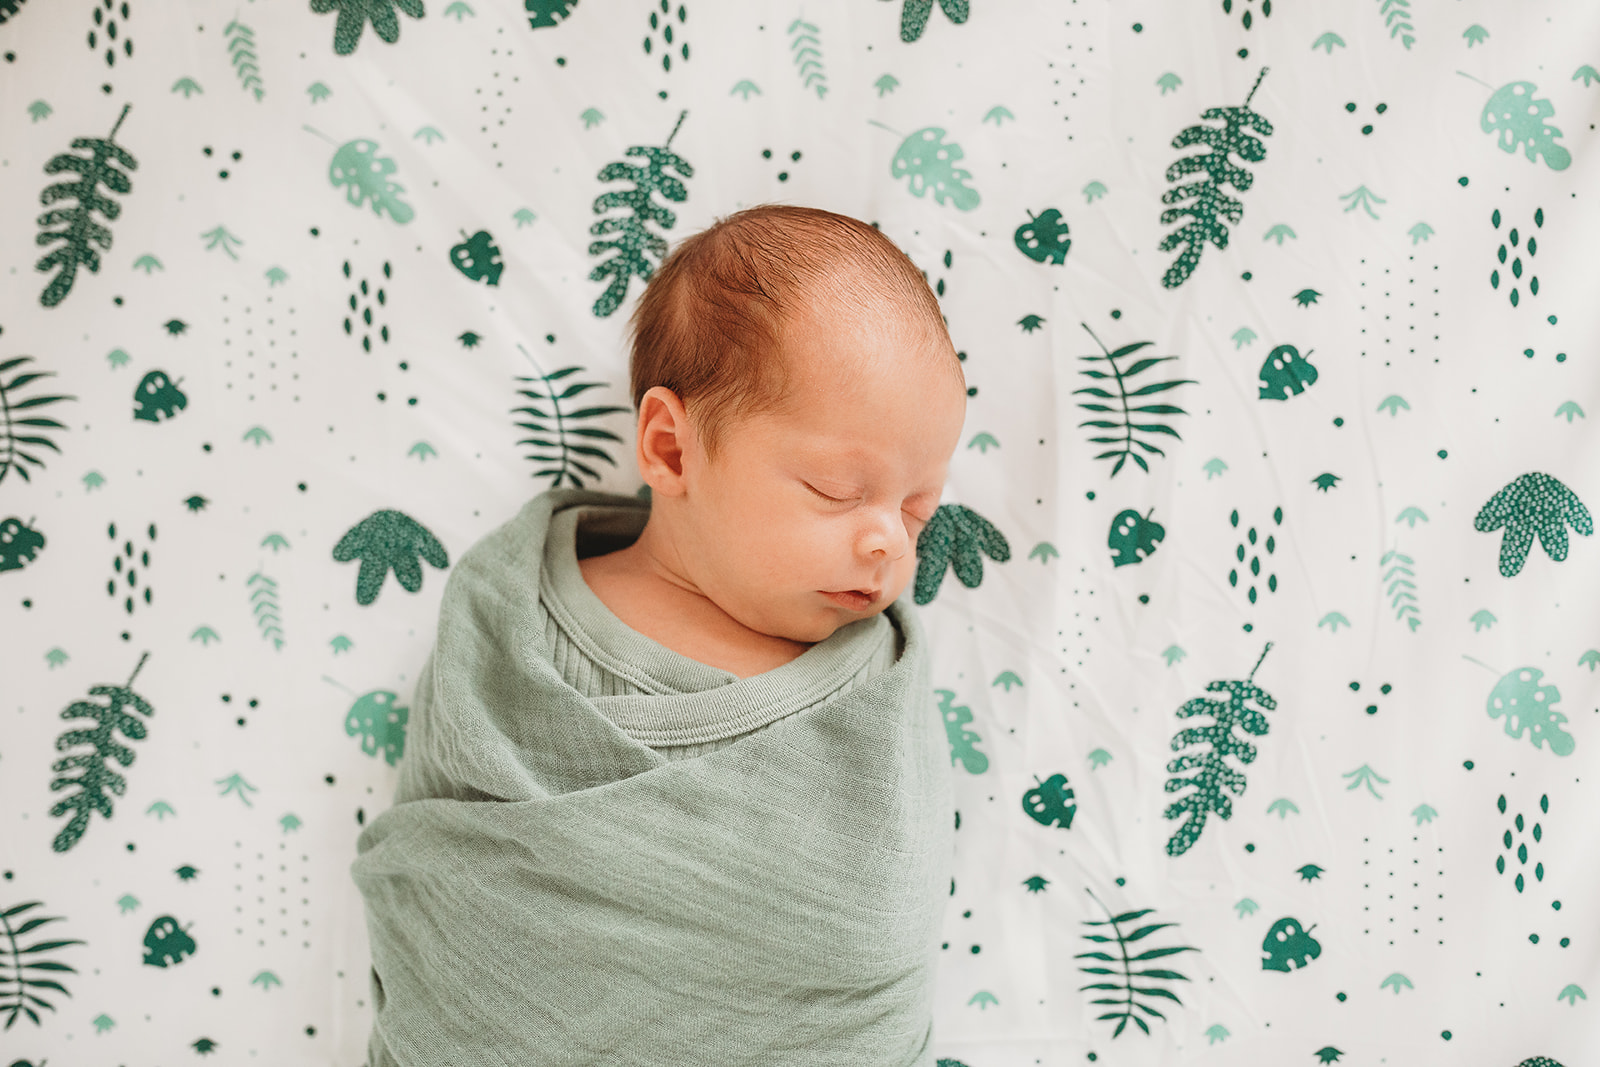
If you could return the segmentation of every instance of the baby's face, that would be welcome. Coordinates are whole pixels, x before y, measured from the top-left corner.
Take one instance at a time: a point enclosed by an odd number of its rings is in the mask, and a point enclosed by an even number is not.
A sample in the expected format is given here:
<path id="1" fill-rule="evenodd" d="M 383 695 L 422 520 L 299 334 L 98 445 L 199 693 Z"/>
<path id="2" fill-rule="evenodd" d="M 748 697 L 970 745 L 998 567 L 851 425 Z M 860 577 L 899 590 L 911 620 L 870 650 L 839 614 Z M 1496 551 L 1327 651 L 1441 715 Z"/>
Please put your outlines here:
<path id="1" fill-rule="evenodd" d="M 809 325 L 791 331 L 783 353 L 793 387 L 788 412 L 757 416 L 731 425 L 714 462 L 708 465 L 698 449 L 684 459 L 687 482 L 682 563 L 700 591 L 750 630 L 803 642 L 821 641 L 843 625 L 882 612 L 915 576 L 917 537 L 938 506 L 950 460 L 963 428 L 966 400 L 965 384 L 943 362 L 954 358 L 944 337 L 934 339 L 886 314 L 868 322 L 853 314 L 806 316 Z"/>

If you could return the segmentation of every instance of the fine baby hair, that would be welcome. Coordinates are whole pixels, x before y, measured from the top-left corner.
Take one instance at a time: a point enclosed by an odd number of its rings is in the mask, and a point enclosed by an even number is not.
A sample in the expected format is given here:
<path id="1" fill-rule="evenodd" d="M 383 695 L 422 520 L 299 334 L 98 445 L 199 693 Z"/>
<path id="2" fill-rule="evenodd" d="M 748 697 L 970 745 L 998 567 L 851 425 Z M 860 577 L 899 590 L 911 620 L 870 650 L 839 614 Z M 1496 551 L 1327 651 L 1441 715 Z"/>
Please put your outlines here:
<path id="1" fill-rule="evenodd" d="M 648 389 L 659 384 L 672 390 L 697 422 L 707 459 L 714 459 L 726 428 L 739 419 L 778 408 L 789 386 L 788 370 L 779 357 L 785 328 L 801 311 L 838 309 L 868 315 L 896 315 L 934 333 L 960 373 L 937 300 L 922 273 L 902 250 L 872 225 L 825 209 L 766 203 L 739 211 L 684 240 L 652 275 L 631 317 L 630 385 L 636 411 Z"/>

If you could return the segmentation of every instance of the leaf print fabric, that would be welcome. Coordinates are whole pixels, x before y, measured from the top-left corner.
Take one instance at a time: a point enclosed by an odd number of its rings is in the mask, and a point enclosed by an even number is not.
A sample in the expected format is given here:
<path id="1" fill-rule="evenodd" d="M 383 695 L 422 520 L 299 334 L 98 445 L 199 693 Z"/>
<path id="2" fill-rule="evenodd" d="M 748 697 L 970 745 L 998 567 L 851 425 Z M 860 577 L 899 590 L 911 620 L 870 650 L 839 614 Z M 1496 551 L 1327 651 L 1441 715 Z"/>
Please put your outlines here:
<path id="1" fill-rule="evenodd" d="M 929 635 L 931 735 L 948 748 L 953 810 L 912 813 L 954 828 L 955 847 L 933 891 L 944 905 L 929 1042 L 910 1067 L 1315 1063 L 1586 1067 L 1600 1032 L 1600 924 L 1591 825 L 1600 766 L 1599 330 L 1590 262 L 1600 211 L 1587 156 L 1600 149 L 1600 7 L 1370 3 L 861 0 L 853 5 L 573 0 L 319 0 L 190 14 L 150 0 L 0 1 L 0 183 L 12 213 L 0 299 L 0 677 L 0 1016 L 7 1063 L 63 1063 L 92 1042 L 108 1063 L 168 1063 L 180 1045 L 201 1056 L 348 1067 L 359 1063 L 382 986 L 359 930 L 353 837 L 386 809 L 419 750 L 473 755 L 474 738 L 431 734 L 429 652 L 443 641 L 438 609 L 467 549 L 542 491 L 603 491 L 649 500 L 636 468 L 630 320 L 666 255 L 719 218 L 766 202 L 821 206 L 871 223 L 906 253 L 937 302 L 966 383 L 967 416 L 905 593 Z M 881 825 L 816 825 L 879 857 L 901 847 Z M 884 295 L 845 277 L 840 304 L 882 308 Z M 534 654 L 536 634 L 505 633 L 508 655 Z"/>

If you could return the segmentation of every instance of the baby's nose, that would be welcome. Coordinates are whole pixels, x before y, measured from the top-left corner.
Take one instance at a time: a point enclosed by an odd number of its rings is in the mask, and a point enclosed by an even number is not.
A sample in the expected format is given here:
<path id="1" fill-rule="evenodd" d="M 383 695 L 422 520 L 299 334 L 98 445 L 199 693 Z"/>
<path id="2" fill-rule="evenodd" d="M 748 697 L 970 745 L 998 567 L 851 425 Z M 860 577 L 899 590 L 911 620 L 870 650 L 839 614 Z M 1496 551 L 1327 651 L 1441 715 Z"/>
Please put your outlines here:
<path id="1" fill-rule="evenodd" d="M 875 522 L 868 536 L 868 542 L 871 553 L 875 558 L 893 561 L 901 558 L 910 547 L 910 538 L 906 529 L 904 517 L 897 512 Z"/>

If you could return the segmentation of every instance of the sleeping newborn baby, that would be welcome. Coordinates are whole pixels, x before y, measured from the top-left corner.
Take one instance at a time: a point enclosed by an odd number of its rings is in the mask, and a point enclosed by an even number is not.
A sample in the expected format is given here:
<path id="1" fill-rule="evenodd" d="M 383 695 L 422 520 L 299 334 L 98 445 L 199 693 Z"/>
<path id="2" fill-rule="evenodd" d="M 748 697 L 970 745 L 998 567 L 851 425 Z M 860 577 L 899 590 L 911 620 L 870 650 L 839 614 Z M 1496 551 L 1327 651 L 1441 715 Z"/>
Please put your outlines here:
<path id="1" fill-rule="evenodd" d="M 394 805 L 363 829 L 352 873 L 366 904 L 374 1011 L 367 1066 L 739 1064 L 932 1066 L 932 986 L 953 846 L 948 743 L 931 693 L 926 636 L 904 590 L 916 572 L 916 540 L 937 507 L 965 416 L 965 380 L 934 296 L 914 264 L 874 227 L 821 209 L 768 205 L 737 212 L 684 241 L 651 277 L 633 317 L 632 392 L 638 415 L 636 456 L 650 499 L 568 488 L 545 491 L 462 554 L 445 585 L 436 640 L 418 677 Z"/>

